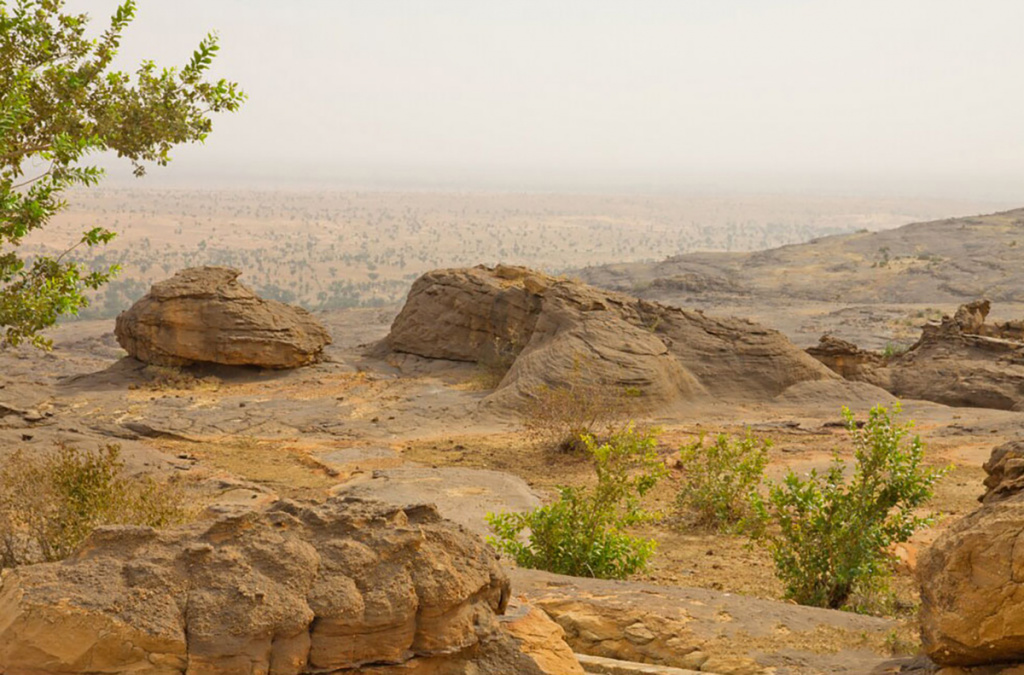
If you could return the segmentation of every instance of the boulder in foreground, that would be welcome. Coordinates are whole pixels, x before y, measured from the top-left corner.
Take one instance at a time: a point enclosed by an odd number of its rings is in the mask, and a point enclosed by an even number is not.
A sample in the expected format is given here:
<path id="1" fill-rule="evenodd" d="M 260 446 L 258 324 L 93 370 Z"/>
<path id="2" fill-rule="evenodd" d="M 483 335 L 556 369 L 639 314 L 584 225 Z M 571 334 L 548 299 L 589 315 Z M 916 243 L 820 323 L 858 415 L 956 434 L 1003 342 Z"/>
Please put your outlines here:
<path id="1" fill-rule="evenodd" d="M 18 568 L 4 575 L 0 593 L 0 671 L 9 675 L 109 673 L 217 675 L 263 673 L 343 672 L 372 664 L 372 673 L 458 673 L 499 672 L 538 674 L 544 672 L 501 627 L 498 615 L 505 611 L 510 583 L 491 549 L 477 537 L 441 518 L 431 506 L 398 507 L 370 501 L 334 499 L 317 506 L 281 500 L 264 511 L 244 511 L 166 531 L 143 528 L 103 528 L 96 531 L 75 556 L 64 562 Z"/>
<path id="2" fill-rule="evenodd" d="M 988 474 L 982 507 L 945 530 L 920 559 L 917 572 L 921 585 L 921 621 L 924 646 L 930 658 L 941 665 L 960 666 L 980 666 L 992 664 L 1024 663 L 1024 508 L 1024 485 L 1021 480 L 1024 443 L 1012 441 L 994 449 L 984 468 Z"/>
<path id="3" fill-rule="evenodd" d="M 210 363 L 237 366 L 248 365 L 274 369 L 294 368 L 316 362 L 331 339 L 325 328 L 306 310 L 276 301 L 263 299 L 237 281 L 240 271 L 222 267 L 199 267 L 182 270 L 170 279 L 155 283 L 149 293 L 117 317 L 115 331 L 118 342 L 132 356 L 145 363 L 164 366 L 185 366 L 197 363 Z"/>

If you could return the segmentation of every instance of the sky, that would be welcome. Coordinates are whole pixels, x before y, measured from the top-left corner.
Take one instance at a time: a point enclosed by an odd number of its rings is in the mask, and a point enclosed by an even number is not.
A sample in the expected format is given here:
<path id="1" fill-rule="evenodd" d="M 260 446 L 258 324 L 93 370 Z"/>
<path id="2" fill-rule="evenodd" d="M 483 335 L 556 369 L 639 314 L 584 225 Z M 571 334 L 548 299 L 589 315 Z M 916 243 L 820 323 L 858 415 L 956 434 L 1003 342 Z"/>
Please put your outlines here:
<path id="1" fill-rule="evenodd" d="M 241 83 L 250 97 L 240 113 L 219 118 L 205 147 L 181 149 L 171 170 L 151 173 L 150 183 L 304 183 L 505 189 L 697 189 L 807 191 L 1024 200 L 1024 39 L 1024 1 L 1012 0 L 513 0 L 139 0 L 138 16 L 123 42 L 122 66 L 152 57 L 161 65 L 182 65 L 207 30 L 218 30 L 222 47 L 213 72 Z M 87 10 L 98 24 L 116 7 L 110 0 L 71 0 L 68 7 Z"/>

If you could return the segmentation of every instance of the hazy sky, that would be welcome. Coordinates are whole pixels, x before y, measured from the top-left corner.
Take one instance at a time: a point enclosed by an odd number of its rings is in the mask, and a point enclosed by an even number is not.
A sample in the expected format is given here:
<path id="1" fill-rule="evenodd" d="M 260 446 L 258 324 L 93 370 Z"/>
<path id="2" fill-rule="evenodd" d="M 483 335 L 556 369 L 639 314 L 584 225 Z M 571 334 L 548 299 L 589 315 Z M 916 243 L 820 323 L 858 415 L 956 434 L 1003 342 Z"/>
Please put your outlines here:
<path id="1" fill-rule="evenodd" d="M 240 113 L 218 119 L 207 147 L 179 152 L 175 168 L 150 183 L 225 175 L 244 180 L 281 175 L 293 181 L 312 179 L 500 187 L 621 186 L 858 190 L 1024 200 L 1024 39 L 1024 3 L 1020 0 L 662 0 L 139 0 L 139 15 L 124 44 L 125 58 L 153 57 L 162 65 L 182 64 L 207 29 L 218 29 L 223 44 L 215 73 L 241 81 L 251 98 Z M 99 20 L 110 14 L 116 4 L 108 0 L 73 0 Z"/>

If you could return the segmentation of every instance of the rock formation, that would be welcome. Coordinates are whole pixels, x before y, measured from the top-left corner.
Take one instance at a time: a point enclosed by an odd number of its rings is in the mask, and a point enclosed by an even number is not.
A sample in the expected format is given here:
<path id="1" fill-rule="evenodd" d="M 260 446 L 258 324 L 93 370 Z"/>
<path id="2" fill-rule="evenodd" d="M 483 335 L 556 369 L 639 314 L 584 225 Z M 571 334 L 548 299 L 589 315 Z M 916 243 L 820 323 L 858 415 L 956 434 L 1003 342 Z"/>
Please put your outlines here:
<path id="1" fill-rule="evenodd" d="M 921 623 L 924 646 L 930 658 L 942 666 L 979 666 L 1024 662 L 1024 615 L 1020 612 L 1024 589 L 1024 555 L 1019 544 L 1024 538 L 1024 441 L 1015 440 L 996 447 L 984 467 L 987 475 L 982 507 L 945 530 L 920 559 L 917 573 L 922 589 Z"/>
<path id="2" fill-rule="evenodd" d="M 1024 557 L 1018 544 L 1024 534 L 1024 500 L 1018 495 L 1004 501 L 987 505 L 956 523 L 943 533 L 919 560 L 918 575 L 922 588 L 922 636 L 925 648 L 932 660 L 941 665 L 970 666 L 1024 661 L 1024 618 L 1021 614 L 1021 599 L 1024 595 Z"/>
<path id="3" fill-rule="evenodd" d="M 282 500 L 263 511 L 240 511 L 163 532 L 145 528 L 101 528 L 66 562 L 21 567 L 5 574 L 0 587 L 0 671 L 10 675 L 53 673 L 115 673 L 215 675 L 263 673 L 343 672 L 365 666 L 373 673 L 545 673 L 533 657 L 527 656 L 498 620 L 509 598 L 509 581 L 492 551 L 479 538 L 442 519 L 431 506 L 398 507 L 352 499 L 336 499 L 315 507 Z"/>
<path id="4" fill-rule="evenodd" d="M 987 474 L 984 484 L 988 491 L 980 499 L 983 503 L 988 504 L 1005 500 L 1024 490 L 1024 440 L 1015 440 L 996 447 L 983 467 Z"/>
<path id="5" fill-rule="evenodd" d="M 306 310 L 258 297 L 252 290 L 238 282 L 239 270 L 220 267 L 200 267 L 183 270 L 170 279 L 154 284 L 149 293 L 117 317 L 115 331 L 118 342 L 132 356 L 146 363 L 165 366 L 184 366 L 196 363 L 211 363 L 229 365 L 252 365 L 267 368 L 293 368 L 317 361 L 331 338 L 322 325 Z"/>
<path id="6" fill-rule="evenodd" d="M 607 386 L 635 388 L 654 404 L 711 396 L 744 400 L 769 398 L 800 381 L 837 379 L 834 374 L 790 343 L 782 334 L 744 320 L 708 317 L 698 311 L 688 311 L 597 289 L 575 281 L 552 277 L 519 267 L 437 270 L 418 278 L 382 347 L 389 350 L 434 359 L 480 362 L 499 351 L 515 357 L 493 397 L 522 397 L 543 384 L 556 385 L 577 377 Z"/>
<path id="7" fill-rule="evenodd" d="M 1008 410 L 1024 410 L 1024 322 L 1017 321 L 993 325 L 984 323 L 990 308 L 988 300 L 979 300 L 960 307 L 954 317 L 946 316 L 939 322 L 926 325 L 919 340 L 906 353 L 886 358 L 879 354 L 864 351 L 849 343 L 829 336 L 822 337 L 820 344 L 806 351 L 837 373 L 850 380 L 866 382 L 884 388 L 896 396 L 931 401 L 953 406 L 981 407 Z"/>
<path id="8" fill-rule="evenodd" d="M 856 381 L 873 383 L 878 378 L 875 374 L 878 369 L 884 366 L 885 361 L 882 355 L 859 348 L 853 344 L 830 335 L 823 335 L 820 339 L 819 344 L 805 351 L 845 379 Z"/>

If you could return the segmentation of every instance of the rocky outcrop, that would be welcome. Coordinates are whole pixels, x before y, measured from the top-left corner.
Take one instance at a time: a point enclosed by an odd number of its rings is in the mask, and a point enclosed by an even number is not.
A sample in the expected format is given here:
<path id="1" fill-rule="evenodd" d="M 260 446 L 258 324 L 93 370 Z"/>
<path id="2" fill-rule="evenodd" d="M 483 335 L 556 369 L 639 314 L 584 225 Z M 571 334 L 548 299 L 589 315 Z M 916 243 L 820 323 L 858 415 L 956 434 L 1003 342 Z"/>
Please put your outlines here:
<path id="1" fill-rule="evenodd" d="M 544 669 L 522 651 L 498 622 L 509 598 L 509 581 L 492 551 L 479 538 L 442 519 L 431 506 L 397 507 L 374 502 L 335 499 L 319 506 L 280 501 L 263 511 L 241 511 L 163 532 L 145 528 L 101 528 L 66 562 L 21 567 L 5 574 L 0 587 L 0 671 L 12 675 L 67 673 L 221 674 L 333 672 L 414 673 L 545 673 Z"/>
<path id="2" fill-rule="evenodd" d="M 818 346 L 807 350 L 810 354 L 839 374 L 849 379 L 879 386 L 900 397 L 932 401 L 953 406 L 978 407 L 1008 410 L 1024 410 L 1024 322 L 1012 322 L 991 325 L 984 323 L 991 306 L 986 299 L 960 306 L 955 315 L 924 326 L 920 339 L 905 353 L 887 358 L 858 349 L 854 345 L 826 336 Z"/>
<path id="3" fill-rule="evenodd" d="M 523 268 L 502 266 L 441 270 L 428 273 L 416 280 L 383 348 L 428 358 L 480 362 L 496 352 L 511 354 L 511 364 L 493 397 L 522 397 L 542 385 L 559 385 L 575 378 L 608 386 L 633 388 L 654 404 L 711 396 L 746 400 L 771 398 L 798 381 L 837 379 L 830 371 L 790 343 L 783 335 L 745 320 L 709 317 L 698 311 L 688 311 L 593 288 L 576 281 L 552 277 Z"/>
<path id="4" fill-rule="evenodd" d="M 1024 440 L 1014 440 L 999 446 L 994 449 L 983 467 L 987 474 L 984 484 L 987 490 L 979 500 L 986 504 L 995 503 L 1009 498 L 1024 490 Z"/>
<path id="5" fill-rule="evenodd" d="M 846 379 L 861 382 L 868 382 L 877 386 L 880 376 L 878 372 L 885 364 L 885 358 L 880 354 L 861 349 L 849 342 L 840 339 L 832 335 L 823 335 L 820 339 L 819 344 L 806 350 L 808 354 L 821 362 L 830 369 Z"/>
<path id="6" fill-rule="evenodd" d="M 325 328 L 306 310 L 259 297 L 250 289 L 237 281 L 239 270 L 220 267 L 200 267 L 183 270 L 170 279 L 154 284 L 149 293 L 117 317 L 115 331 L 118 342 L 132 356 L 146 363 L 164 366 L 184 366 L 196 363 L 211 363 L 237 366 L 248 365 L 277 369 L 298 367 L 317 361 L 331 339 Z"/>
<path id="7" fill-rule="evenodd" d="M 958 666 L 975 666 L 1024 661 L 1024 615 L 1020 612 L 1024 589 L 1024 557 L 1020 544 L 1024 539 L 1024 496 L 1018 494 L 1003 501 L 986 505 L 948 528 L 920 558 L 917 573 L 921 586 L 921 622 L 924 647 L 932 660 L 941 665 Z"/>

